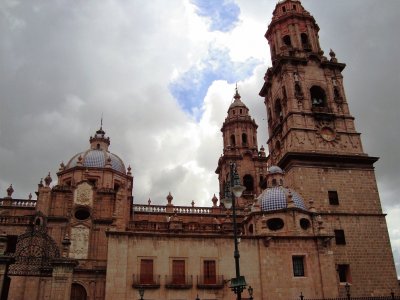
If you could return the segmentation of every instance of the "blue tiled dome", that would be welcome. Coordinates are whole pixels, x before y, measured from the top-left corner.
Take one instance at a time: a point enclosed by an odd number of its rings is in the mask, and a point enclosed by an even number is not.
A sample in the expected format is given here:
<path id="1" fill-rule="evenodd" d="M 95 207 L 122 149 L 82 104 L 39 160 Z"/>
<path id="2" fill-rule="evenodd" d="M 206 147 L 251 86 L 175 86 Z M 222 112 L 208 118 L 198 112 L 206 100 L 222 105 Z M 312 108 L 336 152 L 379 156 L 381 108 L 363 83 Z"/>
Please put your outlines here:
<path id="1" fill-rule="evenodd" d="M 284 173 L 282 169 L 280 167 L 276 166 L 271 166 L 268 168 L 268 172 L 271 174 L 278 174 L 276 173 L 282 174 Z"/>
<path id="2" fill-rule="evenodd" d="M 90 149 L 86 151 L 77 154 L 67 163 L 66 169 L 74 167 L 78 165 L 79 157 L 82 157 L 82 166 L 87 167 L 102 168 L 106 167 L 106 162 L 109 157 L 111 161 L 111 168 L 119 172 L 125 173 L 125 167 L 123 161 L 116 155 L 101 149 Z"/>
<path id="3" fill-rule="evenodd" d="M 292 190 L 281 186 L 276 187 L 268 188 L 258 197 L 260 205 L 262 211 L 271 211 L 283 209 L 287 208 L 287 198 L 290 192 L 292 195 L 292 199 L 294 203 L 295 207 L 305 210 L 307 209 L 302 199 L 299 194 Z"/>

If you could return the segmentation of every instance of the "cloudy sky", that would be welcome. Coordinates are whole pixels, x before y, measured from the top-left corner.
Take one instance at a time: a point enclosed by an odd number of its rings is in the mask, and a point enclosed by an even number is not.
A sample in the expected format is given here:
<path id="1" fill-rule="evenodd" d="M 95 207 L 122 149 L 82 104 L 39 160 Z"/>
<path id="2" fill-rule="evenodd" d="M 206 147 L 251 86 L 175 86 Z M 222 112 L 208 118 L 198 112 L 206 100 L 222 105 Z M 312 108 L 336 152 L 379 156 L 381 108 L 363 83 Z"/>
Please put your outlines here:
<path id="1" fill-rule="evenodd" d="M 214 172 L 223 147 L 220 129 L 233 95 L 236 81 L 242 97 L 259 126 L 259 146 L 267 140 L 265 107 L 258 93 L 262 85 L 264 72 L 271 65 L 268 46 L 264 37 L 276 0 L 136 0 L 72 1 L 67 0 L 39 1 L 0 0 L 0 195 L 4 196 L 11 182 L 15 188 L 14 198 L 24 198 L 35 191 L 40 178 L 51 172 L 54 180 L 60 163 L 66 163 L 76 153 L 88 149 L 88 138 L 98 129 L 102 113 L 104 117 L 104 128 L 111 139 L 111 150 L 132 167 L 135 178 L 134 193 L 136 203 L 145 203 L 150 197 L 155 204 L 166 204 L 165 196 L 171 191 L 175 204 L 188 205 L 193 199 L 199 207 L 211 205 L 212 194 L 218 193 L 218 181 Z M 321 45 L 327 54 L 332 47 L 340 61 L 348 64 L 344 72 L 347 97 L 358 128 L 362 135 L 365 152 L 381 158 L 375 166 L 384 211 L 387 216 L 392 245 L 400 275 L 400 205 L 397 197 L 400 193 L 399 175 L 400 131 L 399 112 L 400 62 L 398 58 L 400 18 L 400 0 L 337 0 L 333 1 L 303 0 L 303 4 L 315 17 L 320 27 Z"/>

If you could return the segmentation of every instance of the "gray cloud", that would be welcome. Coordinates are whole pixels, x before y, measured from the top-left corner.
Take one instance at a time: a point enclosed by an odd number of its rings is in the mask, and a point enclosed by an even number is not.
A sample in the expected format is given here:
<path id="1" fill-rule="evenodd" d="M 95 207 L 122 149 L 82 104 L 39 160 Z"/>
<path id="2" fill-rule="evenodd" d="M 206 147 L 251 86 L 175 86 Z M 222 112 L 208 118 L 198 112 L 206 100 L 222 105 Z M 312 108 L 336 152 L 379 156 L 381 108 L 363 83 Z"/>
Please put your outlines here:
<path id="1" fill-rule="evenodd" d="M 172 80 L 205 59 L 210 45 L 218 48 L 218 40 L 232 48 L 230 54 L 240 56 L 240 49 L 246 49 L 246 55 L 241 62 L 251 57 L 265 62 L 255 68 L 253 77 L 238 82 L 242 97 L 259 126 L 258 132 L 259 146 L 267 141 L 265 106 L 258 93 L 262 85 L 264 73 L 270 63 L 267 43 L 263 36 L 270 20 L 275 2 L 262 0 L 252 1 L 237 0 L 241 13 L 238 24 L 238 30 L 209 36 L 206 32 L 207 24 L 202 24 L 187 1 L 94 1 L 76 2 L 72 7 L 68 1 L 34 2 L 5 1 L 0 2 L 0 133 L 0 195 L 4 195 L 9 184 L 13 182 L 16 198 L 24 198 L 36 189 L 36 183 L 51 170 L 54 179 L 60 161 L 67 162 L 74 154 L 87 149 L 89 136 L 98 128 L 102 112 L 107 133 L 111 138 L 111 150 L 132 166 L 135 178 L 134 194 L 136 202 L 143 203 L 150 197 L 160 204 L 165 202 L 165 197 L 170 190 L 177 204 L 188 205 L 193 200 L 199 205 L 210 205 L 212 194 L 218 192 L 218 182 L 214 172 L 222 149 L 221 126 L 233 94 L 233 86 L 221 81 L 212 83 L 205 99 L 203 116 L 198 123 L 183 112 L 167 88 Z M 396 196 L 400 194 L 398 175 L 400 146 L 400 125 L 398 121 L 400 85 L 400 61 L 397 57 L 400 41 L 398 37 L 400 2 L 396 0 L 341 0 L 331 1 L 303 0 L 303 4 L 315 17 L 320 27 L 321 45 L 327 54 L 332 46 L 340 61 L 348 64 L 344 72 L 346 93 L 358 129 L 361 133 L 365 152 L 381 158 L 375 166 L 384 210 L 388 215 L 392 244 L 397 250 L 399 238 L 393 233 L 400 227 L 399 204 Z"/>

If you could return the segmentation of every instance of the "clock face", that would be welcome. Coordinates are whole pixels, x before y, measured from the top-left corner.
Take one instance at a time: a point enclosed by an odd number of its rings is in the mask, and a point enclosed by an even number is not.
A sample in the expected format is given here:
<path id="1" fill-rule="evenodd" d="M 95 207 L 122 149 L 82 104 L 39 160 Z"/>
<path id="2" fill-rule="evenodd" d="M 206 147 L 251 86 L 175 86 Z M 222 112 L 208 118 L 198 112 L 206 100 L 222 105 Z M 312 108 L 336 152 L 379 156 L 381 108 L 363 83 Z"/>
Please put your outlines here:
<path id="1" fill-rule="evenodd" d="M 331 141 L 335 140 L 336 136 L 336 134 L 334 130 L 328 127 L 324 127 L 320 130 L 320 134 L 323 139 L 327 141 Z"/>

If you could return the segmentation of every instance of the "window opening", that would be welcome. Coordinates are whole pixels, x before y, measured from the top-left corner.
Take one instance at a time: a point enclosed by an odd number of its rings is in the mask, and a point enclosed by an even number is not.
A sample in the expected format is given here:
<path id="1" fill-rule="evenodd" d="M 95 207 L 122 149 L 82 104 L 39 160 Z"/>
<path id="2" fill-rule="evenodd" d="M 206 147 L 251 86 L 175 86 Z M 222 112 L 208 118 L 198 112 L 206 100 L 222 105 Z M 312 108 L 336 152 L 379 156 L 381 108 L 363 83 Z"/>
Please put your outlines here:
<path id="1" fill-rule="evenodd" d="M 18 237 L 17 235 L 7 235 L 7 240 L 6 253 L 15 253 L 16 249 L 16 248 Z"/>
<path id="2" fill-rule="evenodd" d="M 337 191 L 328 191 L 329 204 L 332 205 L 339 205 L 339 202 L 338 195 Z"/>
<path id="3" fill-rule="evenodd" d="M 277 186 L 277 180 L 276 179 L 272 179 L 272 185 L 273 187 Z"/>
<path id="4" fill-rule="evenodd" d="M 311 48 L 311 46 L 309 42 L 308 35 L 304 33 L 302 33 L 301 36 L 301 40 L 303 48 L 303 49 L 308 50 L 312 49 Z"/>
<path id="5" fill-rule="evenodd" d="M 252 234 L 253 234 L 254 230 L 254 228 L 253 224 L 250 224 L 248 230 L 249 228 L 249 233 Z"/>
<path id="6" fill-rule="evenodd" d="M 240 109 L 240 114 L 242 114 L 242 109 Z"/>
<path id="7" fill-rule="evenodd" d="M 277 152 L 280 152 L 281 148 L 281 144 L 280 141 L 277 141 L 275 145 L 275 148 Z"/>
<path id="8" fill-rule="evenodd" d="M 270 230 L 275 231 L 282 229 L 284 227 L 284 223 L 282 219 L 278 218 L 272 218 L 267 221 L 267 226 Z"/>
<path id="9" fill-rule="evenodd" d="M 282 10 L 285 14 L 286 10 L 286 7 L 284 6 L 283 5 Z"/>
<path id="10" fill-rule="evenodd" d="M 248 174 L 246 174 L 243 178 L 243 183 L 246 188 L 246 191 L 251 192 L 253 192 L 254 188 L 254 181 L 252 176 Z"/>
<path id="11" fill-rule="evenodd" d="M 83 221 L 84 220 L 88 219 L 90 217 L 90 213 L 88 209 L 84 208 L 80 208 L 76 210 L 74 215 L 76 219 Z"/>
<path id="12" fill-rule="evenodd" d="M 74 282 L 71 286 L 71 300 L 86 300 L 87 298 L 87 293 L 85 289 L 82 285 L 75 283 Z"/>
<path id="13" fill-rule="evenodd" d="M 279 100 L 278 98 L 275 104 L 275 112 L 277 119 L 278 117 L 281 122 L 283 120 L 283 116 L 282 107 L 280 102 L 280 98 Z"/>
<path id="14" fill-rule="evenodd" d="M 300 225 L 303 230 L 307 230 L 311 225 L 309 220 L 304 218 L 303 217 L 300 221 Z"/>
<path id="15" fill-rule="evenodd" d="M 350 266 L 347 264 L 339 264 L 337 268 L 339 277 L 339 281 L 342 283 L 352 282 L 351 281 L 350 270 Z"/>
<path id="16" fill-rule="evenodd" d="M 153 260 L 151 259 L 141 259 L 140 266 L 140 284 L 152 284 L 154 283 L 153 264 Z"/>
<path id="17" fill-rule="evenodd" d="M 334 230 L 335 236 L 335 240 L 337 245 L 345 245 L 346 243 L 344 230 Z"/>
<path id="18" fill-rule="evenodd" d="M 172 283 L 175 284 L 185 284 L 185 261 L 183 260 L 173 260 L 172 265 Z"/>
<path id="19" fill-rule="evenodd" d="M 290 47 L 291 45 L 292 47 L 291 39 L 289 35 L 287 35 L 283 37 L 283 41 L 285 45 Z"/>
<path id="20" fill-rule="evenodd" d="M 293 10 L 296 10 L 297 9 L 296 5 L 293 5 Z"/>
<path id="21" fill-rule="evenodd" d="M 216 264 L 215 260 L 206 260 L 203 262 L 204 268 L 204 284 L 216 284 Z"/>
<path id="22" fill-rule="evenodd" d="M 294 256 L 292 257 L 293 269 L 293 275 L 296 277 L 303 277 L 305 276 L 304 267 L 304 256 Z"/>
<path id="23" fill-rule="evenodd" d="M 337 100 L 341 98 L 339 90 L 337 87 L 334 87 L 334 96 L 336 100 Z"/>
<path id="24" fill-rule="evenodd" d="M 243 145 L 247 145 L 248 141 L 246 132 L 245 134 L 244 132 L 242 135 L 242 141 Z"/>
<path id="25" fill-rule="evenodd" d="M 326 96 L 325 92 L 321 87 L 317 86 L 313 86 L 310 90 L 312 102 L 312 106 L 315 107 L 326 107 Z"/>
<path id="26" fill-rule="evenodd" d="M 232 134 L 230 138 L 231 146 L 235 146 L 236 145 L 235 140 L 235 136 L 233 135 Z"/>

